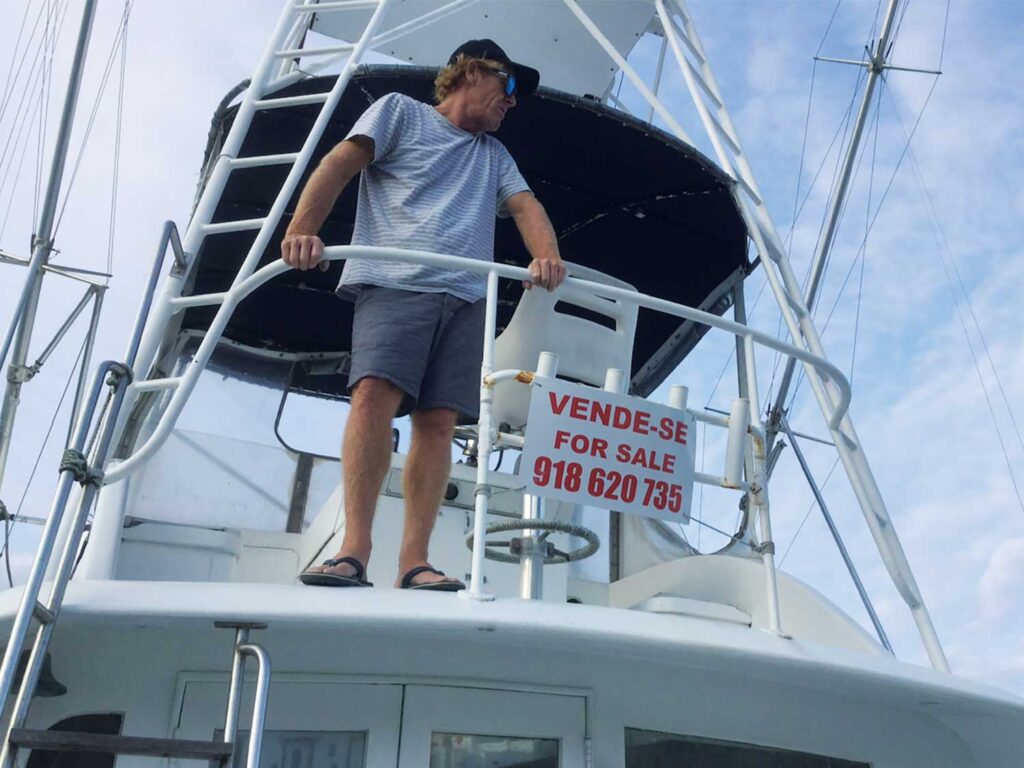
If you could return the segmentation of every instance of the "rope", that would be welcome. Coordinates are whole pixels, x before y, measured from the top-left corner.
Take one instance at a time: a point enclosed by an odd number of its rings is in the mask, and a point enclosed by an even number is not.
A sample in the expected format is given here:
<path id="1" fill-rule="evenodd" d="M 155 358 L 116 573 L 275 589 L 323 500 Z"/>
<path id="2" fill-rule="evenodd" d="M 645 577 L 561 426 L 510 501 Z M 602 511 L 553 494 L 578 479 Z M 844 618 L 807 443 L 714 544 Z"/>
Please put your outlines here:
<path id="1" fill-rule="evenodd" d="M 98 485 L 102 475 L 90 470 L 87 458 L 84 453 L 76 449 L 65 449 L 59 467 L 59 472 L 71 471 L 75 481 L 83 485 Z"/>

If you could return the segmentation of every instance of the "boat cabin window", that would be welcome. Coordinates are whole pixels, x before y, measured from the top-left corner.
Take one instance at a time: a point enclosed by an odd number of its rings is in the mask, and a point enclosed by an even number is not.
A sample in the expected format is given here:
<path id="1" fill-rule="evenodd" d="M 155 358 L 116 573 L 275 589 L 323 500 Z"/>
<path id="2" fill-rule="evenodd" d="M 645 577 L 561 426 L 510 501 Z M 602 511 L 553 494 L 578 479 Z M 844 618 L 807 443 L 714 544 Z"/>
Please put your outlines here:
<path id="1" fill-rule="evenodd" d="M 740 743 L 719 741 L 675 734 L 635 729 L 625 729 L 625 764 L 631 768 L 667 768 L 671 766 L 714 766 L 718 768 L 869 768 L 868 764 L 825 756 Z"/>
<path id="2" fill-rule="evenodd" d="M 555 739 L 513 737 L 434 732 L 431 736 L 429 768 L 484 768 L 559 768 L 559 741 Z"/>
<path id="3" fill-rule="evenodd" d="M 303 768 L 307 766 L 329 766 L 333 768 L 363 768 L 366 763 L 367 733 L 359 731 L 340 732 L 330 731 L 268 730 L 264 731 L 259 764 L 266 768 Z M 229 768 L 244 768 L 247 759 L 249 731 L 240 729 L 234 754 Z M 216 739 L 223 738 L 223 731 L 217 731 Z M 210 762 L 211 768 L 218 768 L 218 762 Z"/>

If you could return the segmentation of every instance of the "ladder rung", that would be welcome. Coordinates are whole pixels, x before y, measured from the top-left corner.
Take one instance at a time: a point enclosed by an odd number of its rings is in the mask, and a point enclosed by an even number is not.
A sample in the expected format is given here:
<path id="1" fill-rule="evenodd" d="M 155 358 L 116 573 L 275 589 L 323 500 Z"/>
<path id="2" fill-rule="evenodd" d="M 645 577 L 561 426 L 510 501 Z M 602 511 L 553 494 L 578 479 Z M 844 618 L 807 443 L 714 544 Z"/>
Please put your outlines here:
<path id="1" fill-rule="evenodd" d="M 709 112 L 709 116 L 716 127 L 718 135 L 727 142 L 732 151 L 735 155 L 739 155 L 743 153 L 741 147 L 731 134 L 721 123 L 716 115 Z"/>
<path id="2" fill-rule="evenodd" d="M 300 4 L 293 7 L 293 10 L 300 13 L 315 13 L 374 8 L 378 5 L 378 0 L 334 0 L 331 2 L 326 2 L 318 4 Z"/>
<path id="3" fill-rule="evenodd" d="M 170 299 L 170 304 L 176 308 L 186 308 L 222 304 L 227 294 L 224 292 L 200 294 L 189 296 L 178 297 Z"/>
<path id="4" fill-rule="evenodd" d="M 54 613 L 37 600 L 33 608 L 33 615 L 43 624 L 52 624 L 54 621 Z"/>
<path id="5" fill-rule="evenodd" d="M 47 730 L 13 729 L 10 736 L 11 743 L 19 748 L 63 752 L 95 752 L 154 757 L 171 757 L 206 760 L 224 760 L 232 754 L 232 744 L 219 741 L 204 741 L 186 740 Z"/>
<path id="6" fill-rule="evenodd" d="M 737 180 L 755 204 L 755 205 L 759 206 L 763 204 L 763 200 L 746 180 L 742 174 L 738 174 Z"/>
<path id="7" fill-rule="evenodd" d="M 255 219 L 238 220 L 207 224 L 203 228 L 204 234 L 216 234 L 258 229 L 263 225 L 265 218 L 257 218 Z"/>
<path id="8" fill-rule="evenodd" d="M 134 382 L 130 385 L 133 390 L 137 392 L 154 391 L 160 391 L 175 388 L 181 384 L 181 377 L 172 377 L 170 378 L 161 378 Z"/>
<path id="9" fill-rule="evenodd" d="M 698 61 L 702 66 L 707 62 L 697 47 L 690 39 L 685 29 L 685 26 L 680 26 L 676 19 L 670 17 L 674 31 L 686 46 L 691 53 Z"/>
<path id="10" fill-rule="evenodd" d="M 200 293 L 193 296 L 177 296 L 171 300 L 171 306 L 181 309 L 185 309 L 192 306 L 210 306 L 214 304 L 222 304 L 227 294 L 221 291 L 220 293 Z"/>
<path id="11" fill-rule="evenodd" d="M 720 109 L 724 106 L 721 101 L 711 89 L 700 70 L 693 65 L 687 58 L 686 64 L 700 88 L 712 102 L 716 108 Z"/>
<path id="12" fill-rule="evenodd" d="M 319 93 L 314 94 L 286 97 L 258 100 L 254 102 L 254 106 L 257 110 L 272 109 L 304 105 L 323 103 L 328 99 L 330 94 L 326 93 Z"/>
<path id="13" fill-rule="evenodd" d="M 284 59 L 291 58 L 298 58 L 316 56 L 325 56 L 340 53 L 349 52 L 354 49 L 354 45 L 350 44 L 343 45 L 304 49 L 304 48 L 282 50 L 275 53 L 275 57 Z"/>
<path id="14" fill-rule="evenodd" d="M 265 155 L 236 158 L 232 158 L 228 160 L 229 165 L 234 169 L 273 166 L 291 164 L 298 158 L 298 153 L 282 153 L 284 154 Z"/>

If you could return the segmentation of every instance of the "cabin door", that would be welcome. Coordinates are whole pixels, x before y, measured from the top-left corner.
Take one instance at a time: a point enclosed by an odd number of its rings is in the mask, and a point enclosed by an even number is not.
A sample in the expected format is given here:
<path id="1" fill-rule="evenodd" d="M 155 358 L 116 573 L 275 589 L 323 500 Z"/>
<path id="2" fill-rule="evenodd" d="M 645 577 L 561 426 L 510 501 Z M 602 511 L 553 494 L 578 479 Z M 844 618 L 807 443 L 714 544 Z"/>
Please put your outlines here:
<path id="1" fill-rule="evenodd" d="M 406 685 L 398 768 L 583 768 L 586 711 L 583 697 L 439 686 Z"/>
<path id="2" fill-rule="evenodd" d="M 307 682 L 273 681 L 271 688 L 260 761 L 261 768 L 395 768 L 398 761 L 399 726 L 402 712 L 402 686 L 391 684 L 355 684 L 335 682 Z M 225 680 L 186 681 L 176 738 L 191 739 L 219 738 L 222 734 L 228 687 Z M 253 702 L 254 680 L 247 678 L 240 712 L 239 743 L 231 768 L 243 768 L 245 762 Z M 196 762 L 179 762 L 180 768 L 191 768 Z"/>

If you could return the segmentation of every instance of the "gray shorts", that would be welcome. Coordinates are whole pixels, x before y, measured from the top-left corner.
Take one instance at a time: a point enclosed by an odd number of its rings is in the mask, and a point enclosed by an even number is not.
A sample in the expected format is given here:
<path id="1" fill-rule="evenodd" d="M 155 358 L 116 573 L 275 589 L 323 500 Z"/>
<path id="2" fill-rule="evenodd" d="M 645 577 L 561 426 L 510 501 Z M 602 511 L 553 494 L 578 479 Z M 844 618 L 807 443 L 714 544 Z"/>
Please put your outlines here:
<path id="1" fill-rule="evenodd" d="M 457 411 L 464 422 L 478 418 L 485 309 L 485 300 L 470 303 L 446 293 L 414 292 L 363 284 L 356 298 L 352 338 L 352 355 L 349 379 L 349 391 L 363 378 L 370 376 L 388 380 L 406 394 L 398 414 L 404 415 L 414 410 L 445 408 Z"/>

